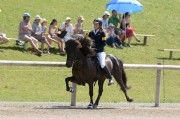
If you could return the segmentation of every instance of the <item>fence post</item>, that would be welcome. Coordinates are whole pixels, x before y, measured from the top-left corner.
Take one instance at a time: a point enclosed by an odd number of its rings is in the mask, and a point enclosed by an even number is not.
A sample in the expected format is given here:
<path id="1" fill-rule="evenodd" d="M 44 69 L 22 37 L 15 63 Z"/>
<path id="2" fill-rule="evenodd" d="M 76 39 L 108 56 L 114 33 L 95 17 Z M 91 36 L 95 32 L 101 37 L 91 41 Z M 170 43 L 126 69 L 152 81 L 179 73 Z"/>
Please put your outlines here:
<path id="1" fill-rule="evenodd" d="M 71 95 L 71 106 L 76 106 L 76 86 L 77 88 L 76 83 L 72 83 L 72 87 L 74 90 L 74 91 Z"/>
<path id="2" fill-rule="evenodd" d="M 161 79 L 162 69 L 160 68 L 157 69 L 156 83 L 156 88 L 155 101 L 155 107 L 159 107 L 160 101 L 160 91 L 161 87 L 160 89 L 161 85 Z M 161 65 L 161 63 L 158 63 L 158 65 Z"/>

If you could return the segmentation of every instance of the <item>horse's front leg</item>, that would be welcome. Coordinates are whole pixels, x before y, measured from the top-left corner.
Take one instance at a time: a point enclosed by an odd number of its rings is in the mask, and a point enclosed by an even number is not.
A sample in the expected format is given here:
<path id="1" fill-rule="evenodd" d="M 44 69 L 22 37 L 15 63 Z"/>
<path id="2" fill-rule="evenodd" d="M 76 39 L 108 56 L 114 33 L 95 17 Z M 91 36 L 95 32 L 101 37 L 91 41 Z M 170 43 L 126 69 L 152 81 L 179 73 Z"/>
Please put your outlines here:
<path id="1" fill-rule="evenodd" d="M 98 96 L 96 100 L 93 108 L 97 108 L 97 107 L 99 103 L 99 101 L 102 95 L 103 91 L 103 85 L 105 80 L 98 80 L 99 91 L 98 92 Z"/>
<path id="2" fill-rule="evenodd" d="M 73 77 L 68 77 L 65 79 L 66 85 L 66 89 L 67 91 L 72 93 L 73 91 L 74 93 L 74 89 L 71 87 L 69 87 L 69 81 L 74 82 L 75 80 L 75 78 Z"/>
<path id="3" fill-rule="evenodd" d="M 92 83 L 88 83 L 89 85 L 89 93 L 90 99 L 90 103 L 87 108 L 92 109 L 93 109 L 93 81 Z"/>

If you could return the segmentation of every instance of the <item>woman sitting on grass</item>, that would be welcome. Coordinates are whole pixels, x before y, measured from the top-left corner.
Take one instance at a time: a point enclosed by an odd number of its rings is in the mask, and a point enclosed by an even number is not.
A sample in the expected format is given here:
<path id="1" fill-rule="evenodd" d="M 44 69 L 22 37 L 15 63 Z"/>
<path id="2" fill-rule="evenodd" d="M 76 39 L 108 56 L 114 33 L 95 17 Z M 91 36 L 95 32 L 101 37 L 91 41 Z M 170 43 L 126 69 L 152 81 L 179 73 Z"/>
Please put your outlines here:
<path id="1" fill-rule="evenodd" d="M 106 44 L 112 47 L 117 48 L 115 47 L 122 49 L 123 49 L 123 47 L 118 34 L 117 36 L 115 33 L 114 25 L 111 23 L 110 22 L 109 27 L 107 31 L 107 36 L 106 34 L 107 37 Z"/>
<path id="2" fill-rule="evenodd" d="M 3 44 L 7 43 L 8 41 L 9 43 L 9 39 L 5 36 L 7 35 L 3 33 L 0 33 L 0 45 Z"/>
<path id="3" fill-rule="evenodd" d="M 50 40 L 49 38 L 49 42 L 51 45 L 52 41 L 58 43 L 58 46 L 60 50 L 60 54 L 63 55 L 65 55 L 64 46 L 64 44 L 63 39 L 62 39 L 57 36 L 58 32 L 58 28 L 57 25 L 58 23 L 56 19 L 53 19 L 51 23 L 50 22 L 49 31 L 48 32 L 51 38 Z"/>
<path id="4" fill-rule="evenodd" d="M 35 50 L 40 57 L 42 54 L 42 50 L 41 52 L 38 48 L 38 40 L 36 39 L 32 36 L 31 35 L 32 31 L 32 27 L 30 23 L 30 14 L 28 13 L 24 13 L 23 17 L 23 21 L 20 22 L 19 27 L 19 33 L 18 38 L 26 42 L 30 42 L 30 43 L 32 47 L 33 52 Z"/>
<path id="5" fill-rule="evenodd" d="M 41 23 L 40 25 L 41 18 L 38 14 L 35 18 L 35 22 L 34 20 L 32 27 L 33 31 L 33 37 L 36 38 L 40 43 L 41 41 L 41 51 L 43 51 L 44 47 L 44 43 L 48 45 L 46 46 L 50 47 L 47 49 L 52 48 L 52 47 L 49 43 L 46 38 L 43 34 L 42 27 Z M 48 51 L 43 53 L 49 53 L 49 50 L 46 50 Z"/>
<path id="6" fill-rule="evenodd" d="M 121 39 L 122 42 L 124 42 L 126 38 L 128 38 L 128 42 L 127 46 L 130 47 L 130 43 L 133 36 L 135 38 L 137 42 L 141 42 L 140 41 L 137 37 L 135 33 L 135 29 L 131 27 L 131 22 L 130 15 L 127 11 L 123 16 L 122 21 L 121 19 L 121 24 L 120 28 L 126 32 L 126 36 Z"/>

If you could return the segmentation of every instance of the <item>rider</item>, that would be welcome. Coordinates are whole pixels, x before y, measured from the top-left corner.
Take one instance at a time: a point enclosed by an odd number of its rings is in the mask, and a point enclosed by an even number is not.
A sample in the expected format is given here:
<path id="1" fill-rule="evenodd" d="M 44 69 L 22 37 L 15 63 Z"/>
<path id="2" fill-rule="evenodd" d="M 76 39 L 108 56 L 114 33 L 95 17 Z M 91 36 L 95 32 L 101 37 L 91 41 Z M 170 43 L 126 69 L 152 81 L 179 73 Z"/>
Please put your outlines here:
<path id="1" fill-rule="evenodd" d="M 111 73 L 110 72 L 106 65 L 105 61 L 106 55 L 104 48 L 106 44 L 105 41 L 106 41 L 106 37 L 104 32 L 102 28 L 102 21 L 99 19 L 95 19 L 93 22 L 94 26 L 93 30 L 89 33 L 89 37 L 93 40 L 94 44 L 93 48 L 97 49 L 95 50 L 97 54 L 97 56 L 99 60 L 101 68 L 104 70 L 107 75 L 107 77 L 109 80 L 108 86 L 109 85 L 114 84 L 114 83 L 112 79 Z"/>

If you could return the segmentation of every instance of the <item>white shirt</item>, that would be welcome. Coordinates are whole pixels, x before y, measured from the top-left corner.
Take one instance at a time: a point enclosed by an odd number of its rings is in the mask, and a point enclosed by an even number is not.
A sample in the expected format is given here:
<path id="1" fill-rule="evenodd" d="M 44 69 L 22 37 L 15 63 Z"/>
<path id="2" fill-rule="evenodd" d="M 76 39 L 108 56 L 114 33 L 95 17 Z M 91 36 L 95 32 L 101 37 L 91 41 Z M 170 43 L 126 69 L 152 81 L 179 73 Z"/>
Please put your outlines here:
<path id="1" fill-rule="evenodd" d="M 73 33 L 73 25 L 71 24 L 67 27 L 66 28 L 67 34 L 68 34 L 72 35 Z M 65 27 L 65 22 L 63 22 L 60 28 L 60 29 L 64 29 Z"/>
<path id="2" fill-rule="evenodd" d="M 73 30 L 74 28 L 72 24 L 71 24 L 67 27 L 66 28 L 67 33 L 64 37 L 65 42 L 71 39 L 74 39 L 72 38 L 73 32 Z M 64 29 L 65 27 L 65 22 L 63 22 L 60 28 L 60 29 Z"/>
<path id="3" fill-rule="evenodd" d="M 99 18 L 102 22 L 102 28 L 106 28 L 107 29 L 109 25 L 108 24 L 108 19 L 104 20 L 106 19 L 100 18 Z"/>

